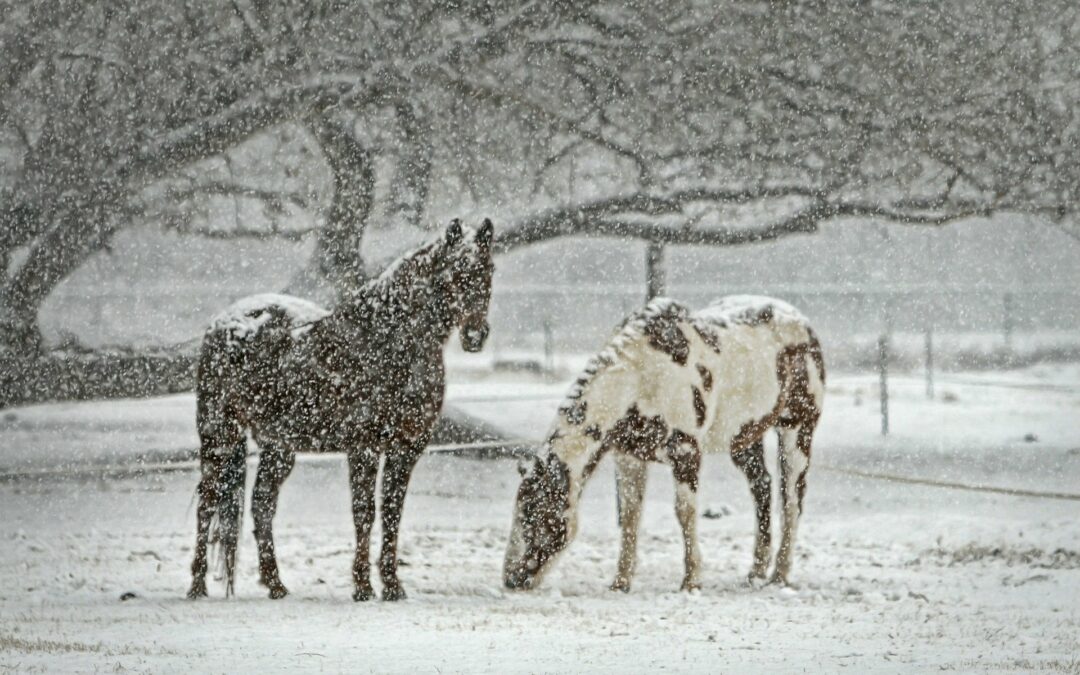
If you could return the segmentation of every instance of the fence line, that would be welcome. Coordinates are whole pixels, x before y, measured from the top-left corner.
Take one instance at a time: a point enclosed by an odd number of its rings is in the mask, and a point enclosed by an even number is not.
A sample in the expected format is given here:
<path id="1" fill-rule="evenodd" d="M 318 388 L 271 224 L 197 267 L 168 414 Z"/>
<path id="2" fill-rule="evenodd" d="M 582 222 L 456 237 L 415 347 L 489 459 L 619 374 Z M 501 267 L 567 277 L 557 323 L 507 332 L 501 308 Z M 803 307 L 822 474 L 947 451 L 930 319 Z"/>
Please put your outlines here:
<path id="1" fill-rule="evenodd" d="M 957 482 L 943 481 L 883 473 L 865 471 L 825 464 L 818 467 L 826 471 L 863 478 L 897 483 L 918 485 L 950 489 L 1024 497 L 1080 501 L 1080 494 L 1057 492 L 1049 492 L 1003 487 L 980 485 L 971 485 Z"/>
<path id="2" fill-rule="evenodd" d="M 46 479 L 106 479 L 141 478 L 149 475 L 193 471 L 200 467 L 197 460 L 179 460 L 169 462 L 143 463 L 132 466 L 116 465 L 75 469 L 49 468 L 0 473 L 0 484 Z M 974 492 L 998 494 L 1017 497 L 1080 501 L 1080 494 L 971 484 L 868 471 L 827 464 L 818 464 L 818 470 L 880 481 Z M 506 458 L 528 456 L 540 443 L 531 439 L 511 439 L 505 440 L 428 446 L 427 454 L 461 456 L 470 451 L 486 450 Z M 322 454 L 301 454 L 297 454 L 297 461 L 304 464 L 317 464 L 341 461 L 344 453 Z M 253 453 L 247 457 L 251 461 L 257 456 Z"/>

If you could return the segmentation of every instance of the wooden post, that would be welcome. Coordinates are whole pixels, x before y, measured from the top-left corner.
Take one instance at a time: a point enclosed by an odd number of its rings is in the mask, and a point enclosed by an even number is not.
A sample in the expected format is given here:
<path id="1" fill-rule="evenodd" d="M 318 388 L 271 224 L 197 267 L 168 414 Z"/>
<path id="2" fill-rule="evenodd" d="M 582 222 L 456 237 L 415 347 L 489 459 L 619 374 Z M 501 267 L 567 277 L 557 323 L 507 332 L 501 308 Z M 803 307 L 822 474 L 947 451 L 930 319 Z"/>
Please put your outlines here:
<path id="1" fill-rule="evenodd" d="M 1003 330 L 1005 347 L 1008 352 L 1012 352 L 1012 346 L 1013 320 L 1013 308 L 1014 300 L 1012 292 L 1005 292 L 1003 298 L 1003 310 L 1004 314 L 1003 321 Z"/>
<path id="2" fill-rule="evenodd" d="M 545 368 L 549 374 L 554 372 L 554 358 L 553 329 L 550 317 L 545 317 L 543 324 Z"/>
<path id="3" fill-rule="evenodd" d="M 663 263 L 664 247 L 662 243 L 650 241 L 647 245 L 645 265 L 646 283 L 646 302 L 664 294 L 665 290 L 665 277 Z M 616 471 L 615 489 L 616 493 L 616 522 L 621 528 L 621 485 Z"/>
<path id="4" fill-rule="evenodd" d="M 665 277 L 663 265 L 664 244 L 656 242 L 649 242 L 647 245 L 646 256 L 646 269 L 647 301 L 664 294 L 665 290 Z"/>
<path id="5" fill-rule="evenodd" d="M 926 395 L 928 399 L 934 399 L 933 359 L 933 351 L 932 328 L 928 326 L 925 335 L 925 355 Z"/>
<path id="6" fill-rule="evenodd" d="M 887 335 L 883 335 L 879 338 L 878 345 L 878 359 L 880 392 L 881 430 L 882 436 L 887 436 L 889 429 L 888 404 L 887 370 L 888 360 L 888 339 Z"/>

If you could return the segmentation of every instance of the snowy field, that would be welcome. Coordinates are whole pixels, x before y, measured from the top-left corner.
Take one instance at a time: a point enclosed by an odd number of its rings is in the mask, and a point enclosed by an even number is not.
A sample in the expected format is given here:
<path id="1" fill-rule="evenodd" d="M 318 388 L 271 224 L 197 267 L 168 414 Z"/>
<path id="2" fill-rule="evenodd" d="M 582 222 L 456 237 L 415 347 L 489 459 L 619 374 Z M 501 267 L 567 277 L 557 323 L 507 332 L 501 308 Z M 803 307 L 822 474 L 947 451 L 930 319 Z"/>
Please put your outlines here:
<path id="1" fill-rule="evenodd" d="M 701 594 L 681 594 L 681 539 L 674 515 L 671 479 L 659 466 L 651 473 L 634 587 L 629 596 L 606 591 L 616 568 L 617 534 L 611 469 L 603 466 L 586 491 L 579 537 L 538 592 L 523 594 L 501 590 L 500 566 L 517 478 L 514 462 L 430 456 L 420 462 L 410 491 L 402 537 L 402 579 L 410 598 L 402 603 L 352 603 L 349 573 L 353 540 L 344 467 L 339 457 L 302 460 L 285 486 L 275 527 L 287 599 L 271 602 L 258 584 L 253 538 L 243 540 L 237 598 L 224 600 L 218 583 L 208 601 L 186 601 L 195 520 L 192 499 L 197 474 L 190 469 L 134 475 L 100 469 L 182 458 L 195 446 L 193 400 L 189 395 L 142 401 L 45 405 L 0 412 L 0 671 L 267 672 L 293 670 L 320 672 L 915 672 L 1080 672 L 1080 502 L 896 482 L 854 473 L 1058 493 L 1080 494 L 1080 365 L 1044 365 L 1017 371 L 939 375 L 935 400 L 927 400 L 919 378 L 895 378 L 892 389 L 892 435 L 880 438 L 875 379 L 838 373 L 831 378 L 822 425 L 818 434 L 791 588 L 751 588 L 742 581 L 750 562 L 753 526 L 750 498 L 743 477 L 723 455 L 706 460 L 701 508 L 715 516 L 700 521 L 705 567 Z M 450 398 L 468 411 L 528 439 L 543 434 L 566 384 L 516 375 L 453 385 Z"/>

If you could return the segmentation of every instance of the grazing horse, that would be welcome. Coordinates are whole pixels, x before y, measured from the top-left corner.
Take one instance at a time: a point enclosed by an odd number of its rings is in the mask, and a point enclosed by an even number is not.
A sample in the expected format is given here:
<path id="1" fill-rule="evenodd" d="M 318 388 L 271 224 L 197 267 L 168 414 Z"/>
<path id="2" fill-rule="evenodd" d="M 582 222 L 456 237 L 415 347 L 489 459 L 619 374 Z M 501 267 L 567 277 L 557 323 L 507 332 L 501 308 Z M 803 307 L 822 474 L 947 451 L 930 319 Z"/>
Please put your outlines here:
<path id="1" fill-rule="evenodd" d="M 384 601 L 406 597 L 397 576 L 397 540 L 406 491 L 413 467 L 425 448 L 441 408 L 445 391 L 444 346 L 454 328 L 459 328 L 462 347 L 471 353 L 482 349 L 488 333 L 487 315 L 494 269 L 491 254 L 493 227 L 489 219 L 476 232 L 454 220 L 439 238 L 407 254 L 329 312 L 300 299 L 272 294 L 241 300 L 215 320 L 204 337 L 197 373 L 197 417 L 202 475 L 198 488 L 197 535 L 189 598 L 206 596 L 207 546 L 212 525 L 216 525 L 215 540 L 221 545 L 228 595 L 233 592 L 236 555 L 244 497 L 247 445 L 244 431 L 250 431 L 260 450 L 252 507 L 261 581 L 274 599 L 288 594 L 279 577 L 271 528 L 281 485 L 293 468 L 296 452 L 343 452 L 347 455 L 356 541 L 353 569 L 354 601 L 372 599 L 369 557 L 370 535 L 375 513 L 375 488 L 380 456 L 385 456 L 382 484 L 382 547 L 379 562 Z"/>
<path id="2" fill-rule="evenodd" d="M 628 591 L 635 567 L 637 532 L 648 461 L 670 464 L 676 483 L 676 512 L 684 538 L 685 574 L 681 588 L 689 591 L 700 586 L 700 556 L 696 532 L 696 496 L 702 452 L 728 452 L 749 481 L 756 508 L 757 530 L 751 578 L 765 578 L 771 558 L 770 477 L 765 465 L 763 437 L 770 428 L 777 428 L 780 441 L 779 459 L 783 530 L 772 579 L 785 584 L 790 571 L 795 531 L 802 507 L 813 432 L 821 411 L 825 372 L 820 346 L 805 317 L 784 302 L 761 297 L 731 295 L 695 312 L 670 299 L 658 299 L 628 317 L 604 350 L 592 358 L 560 408 L 549 437 L 529 467 L 523 467 L 504 567 L 504 584 L 509 588 L 534 588 L 576 532 L 578 503 L 584 485 L 605 453 L 614 451 L 620 496 L 621 548 L 613 590 Z"/>

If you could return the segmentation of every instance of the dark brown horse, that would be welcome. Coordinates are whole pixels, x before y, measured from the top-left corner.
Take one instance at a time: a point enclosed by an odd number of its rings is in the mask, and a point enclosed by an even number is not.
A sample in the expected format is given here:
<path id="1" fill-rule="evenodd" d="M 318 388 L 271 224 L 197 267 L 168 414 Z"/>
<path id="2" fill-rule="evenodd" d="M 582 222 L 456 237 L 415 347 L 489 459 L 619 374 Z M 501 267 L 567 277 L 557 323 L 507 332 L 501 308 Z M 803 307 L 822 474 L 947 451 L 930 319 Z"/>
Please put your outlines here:
<path id="1" fill-rule="evenodd" d="M 480 351 L 488 333 L 487 315 L 494 269 L 491 256 L 493 225 L 486 219 L 477 232 L 453 220 L 442 237 L 406 255 L 330 312 L 301 299 L 277 295 L 256 296 L 239 302 L 216 319 L 204 337 L 197 376 L 197 416 L 202 476 L 198 489 L 198 524 L 190 599 L 206 596 L 207 549 L 212 527 L 223 557 L 227 596 L 233 592 L 236 555 L 244 497 L 247 446 L 245 432 L 249 430 L 260 450 L 252 507 L 261 581 L 274 599 L 288 594 L 279 577 L 271 528 L 281 486 L 294 465 L 296 452 L 346 452 L 357 543 L 353 568 L 354 600 L 372 599 L 369 557 L 370 534 L 375 514 L 375 486 L 380 456 L 385 456 L 382 485 L 382 547 L 379 562 L 384 601 L 406 597 L 397 577 L 397 542 L 405 495 L 413 467 L 427 444 L 442 405 L 445 389 L 444 346 L 456 327 L 465 351 Z"/>

